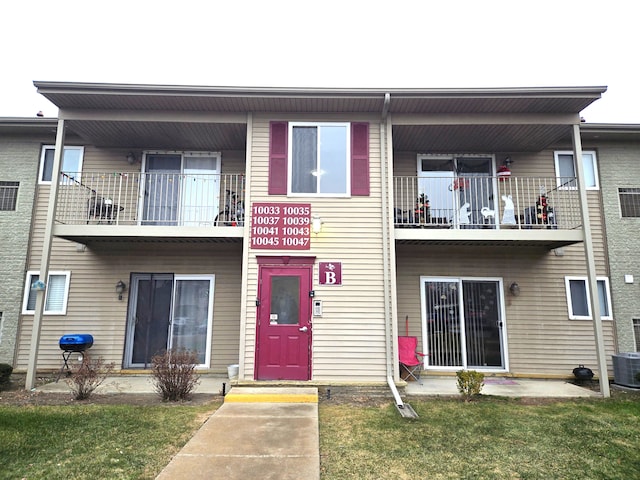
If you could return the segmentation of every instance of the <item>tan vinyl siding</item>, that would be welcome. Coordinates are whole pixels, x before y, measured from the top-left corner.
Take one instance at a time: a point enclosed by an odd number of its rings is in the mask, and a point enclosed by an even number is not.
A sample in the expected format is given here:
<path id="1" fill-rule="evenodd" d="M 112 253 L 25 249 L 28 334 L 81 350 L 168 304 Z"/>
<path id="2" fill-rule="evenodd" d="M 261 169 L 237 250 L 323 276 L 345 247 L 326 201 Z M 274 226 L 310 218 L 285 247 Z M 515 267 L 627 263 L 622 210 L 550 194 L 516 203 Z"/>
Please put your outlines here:
<path id="1" fill-rule="evenodd" d="M 385 375 L 385 344 L 382 242 L 380 147 L 379 125 L 371 118 L 292 117 L 255 117 L 252 157 L 252 202 L 310 203 L 313 215 L 320 215 L 324 223 L 320 235 L 311 234 L 311 248 L 304 251 L 290 251 L 250 250 L 248 269 L 248 294 L 245 354 L 245 376 L 252 379 L 255 355 L 256 309 L 253 300 L 256 296 L 258 270 L 255 255 L 282 255 L 315 256 L 317 261 L 342 261 L 343 286 L 322 286 L 317 285 L 317 265 L 314 269 L 314 287 L 316 298 L 323 300 L 323 316 L 313 318 L 313 341 L 312 364 L 314 380 L 358 378 L 363 381 L 382 381 Z M 269 120 L 352 121 L 370 121 L 370 196 L 344 198 L 267 196 L 269 140 Z"/>
<path id="2" fill-rule="evenodd" d="M 58 248 L 51 261 L 51 270 L 71 270 L 71 279 L 67 315 L 61 316 L 44 316 L 37 368 L 58 368 L 61 364 L 61 352 L 58 347 L 59 337 L 64 334 L 77 333 L 91 333 L 95 341 L 90 353 L 101 356 L 108 362 L 114 362 L 118 368 L 122 363 L 126 325 L 128 289 L 130 285 L 130 273 L 215 274 L 211 369 L 217 372 L 225 372 L 227 364 L 238 363 L 240 277 L 241 245 L 214 244 L 210 245 L 177 244 L 168 246 L 155 245 L 151 247 L 143 245 L 89 249 L 84 252 L 67 251 L 64 262 Z M 33 315 L 23 315 L 23 328 L 20 339 L 18 368 L 26 368 Z M 128 284 L 123 301 L 118 301 L 115 286 L 119 279 Z M 35 263 L 30 268 L 36 270 L 40 267 Z"/>
<path id="3" fill-rule="evenodd" d="M 410 334 L 422 338 L 420 295 L 420 276 L 485 277 L 498 277 L 503 279 L 506 316 L 505 323 L 508 335 L 509 371 L 515 374 L 534 375 L 569 376 L 578 362 L 595 368 L 597 364 L 592 321 L 569 320 L 564 278 L 568 276 L 587 276 L 584 248 L 581 243 L 560 249 L 556 252 L 526 247 L 495 248 L 487 247 L 449 247 L 396 245 L 398 306 L 397 319 L 400 335 L 405 333 L 405 317 L 409 316 Z M 601 201 L 600 191 L 587 191 L 597 274 L 601 276 L 609 276 L 606 254 L 606 238 L 600 205 Z M 511 167 L 512 175 L 520 177 L 555 177 L 553 149 L 537 153 L 510 155 L 514 162 Z M 416 152 L 403 152 L 394 156 L 394 175 L 417 175 Z M 607 354 L 614 353 L 613 321 L 604 320 L 603 324 Z M 508 286 L 515 281 L 519 283 L 522 294 L 516 298 L 508 293 Z M 505 155 L 497 155 L 497 165 L 501 163 Z"/>
<path id="4" fill-rule="evenodd" d="M 579 261 L 571 257 L 557 257 L 554 253 L 527 248 L 498 248 L 483 247 L 481 251 L 462 248 L 457 249 L 441 247 L 400 246 L 397 251 L 398 287 L 398 320 L 400 332 L 404 332 L 405 315 L 409 316 L 410 334 L 421 338 L 420 276 L 487 277 L 498 277 L 503 279 L 505 308 L 505 327 L 508 333 L 509 369 L 512 374 L 569 376 L 577 362 L 594 367 L 597 363 L 592 322 L 587 320 L 569 320 L 564 279 L 565 275 L 586 275 L 585 269 L 578 266 Z M 613 353 L 613 322 L 604 320 L 603 324 L 607 354 Z M 512 297 L 507 287 L 514 281 L 519 284 L 522 294 L 518 297 Z"/>
<path id="5" fill-rule="evenodd" d="M 67 314 L 63 316 L 44 316 L 38 361 L 38 369 L 59 369 L 62 361 L 58 341 L 61 335 L 72 333 L 92 333 L 95 341 L 90 353 L 103 357 L 106 362 L 114 362 L 118 369 L 122 364 L 126 326 L 128 288 L 131 272 L 189 274 L 215 274 L 211 368 L 215 372 L 225 373 L 227 364 L 238 363 L 242 258 L 241 244 L 153 244 L 103 244 L 78 251 L 79 244 L 54 237 L 49 270 L 69 270 L 71 276 Z M 126 151 L 99 149 L 86 147 L 83 170 L 87 172 L 126 171 L 140 171 L 140 164 L 129 165 L 126 161 Z M 40 184 L 37 189 L 35 216 L 28 269 L 39 271 L 50 187 Z M 33 315 L 22 315 L 16 369 L 25 369 L 28 361 Z M 244 152 L 230 152 L 226 170 L 244 172 Z M 114 285 L 121 279 L 127 284 L 124 301 L 118 301 Z"/>

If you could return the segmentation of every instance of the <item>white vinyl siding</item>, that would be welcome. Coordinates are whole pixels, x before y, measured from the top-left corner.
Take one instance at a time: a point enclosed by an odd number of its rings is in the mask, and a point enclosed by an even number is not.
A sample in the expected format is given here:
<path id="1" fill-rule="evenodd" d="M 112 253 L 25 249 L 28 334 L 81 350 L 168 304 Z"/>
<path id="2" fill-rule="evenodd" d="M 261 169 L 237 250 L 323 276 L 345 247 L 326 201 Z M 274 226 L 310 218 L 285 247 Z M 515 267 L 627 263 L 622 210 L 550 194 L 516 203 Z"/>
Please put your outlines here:
<path id="1" fill-rule="evenodd" d="M 51 315 L 65 315 L 66 313 L 71 271 L 53 271 L 49 273 L 46 292 L 47 295 L 44 310 L 44 314 Z M 36 301 L 36 291 L 31 288 L 33 283 L 39 280 L 39 271 L 29 271 L 26 278 L 23 308 L 23 314 L 34 314 Z"/>
<path id="2" fill-rule="evenodd" d="M 589 293 L 587 287 L 587 277 L 573 277 L 567 276 L 565 280 L 569 318 L 576 320 L 588 320 L 592 319 Z M 612 320 L 610 304 L 611 306 L 610 292 L 608 278 L 604 277 L 598 277 L 597 280 L 601 319 Z"/>

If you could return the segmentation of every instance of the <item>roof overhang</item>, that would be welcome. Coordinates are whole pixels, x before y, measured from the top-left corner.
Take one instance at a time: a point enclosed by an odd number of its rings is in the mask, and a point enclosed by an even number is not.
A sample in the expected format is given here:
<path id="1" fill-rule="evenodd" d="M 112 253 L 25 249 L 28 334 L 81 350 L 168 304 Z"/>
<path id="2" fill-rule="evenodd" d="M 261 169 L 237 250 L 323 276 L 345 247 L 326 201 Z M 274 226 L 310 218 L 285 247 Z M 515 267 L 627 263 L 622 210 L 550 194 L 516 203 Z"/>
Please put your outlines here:
<path id="1" fill-rule="evenodd" d="M 15 134 L 24 135 L 50 133 L 55 134 L 58 120 L 55 118 L 32 118 L 10 117 L 0 117 L 0 133 L 5 134 Z"/>
<path id="2" fill-rule="evenodd" d="M 383 110 L 389 114 L 393 123 L 394 149 L 431 152 L 454 151 L 539 151 L 567 135 L 573 124 L 579 123 L 579 113 L 602 95 L 607 87 L 555 87 L 456 89 L 382 89 L 223 87 L 41 82 L 37 81 L 35 85 L 40 93 L 58 107 L 70 130 L 76 132 L 88 142 L 98 146 L 219 150 L 245 148 L 247 115 L 251 113 L 288 114 L 351 114 L 382 115 Z M 234 118 L 232 122 L 214 121 L 214 116 Z M 391 100 L 385 105 L 387 94 Z"/>
<path id="3" fill-rule="evenodd" d="M 585 124 L 580 125 L 581 136 L 584 141 L 609 142 L 640 142 L 640 124 Z"/>

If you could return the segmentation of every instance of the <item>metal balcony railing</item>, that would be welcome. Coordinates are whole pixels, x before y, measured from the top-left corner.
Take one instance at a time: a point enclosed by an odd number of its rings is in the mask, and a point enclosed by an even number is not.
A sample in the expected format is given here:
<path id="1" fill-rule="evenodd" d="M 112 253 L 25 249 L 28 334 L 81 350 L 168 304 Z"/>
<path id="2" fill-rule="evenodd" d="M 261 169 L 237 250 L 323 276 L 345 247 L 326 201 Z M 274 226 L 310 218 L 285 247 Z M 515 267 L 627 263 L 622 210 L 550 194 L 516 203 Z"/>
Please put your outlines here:
<path id="1" fill-rule="evenodd" d="M 442 172 L 441 176 L 394 176 L 394 220 L 396 228 L 480 228 L 499 229 L 504 228 L 527 229 L 558 229 L 573 230 L 582 226 L 578 193 L 575 178 L 537 177 L 454 176 L 451 172 Z"/>
<path id="2" fill-rule="evenodd" d="M 205 174 L 92 172 L 72 173 L 63 173 L 58 191 L 56 223 L 70 225 L 153 225 L 199 227 L 224 226 L 243 226 L 244 219 L 245 178 L 243 174 Z"/>

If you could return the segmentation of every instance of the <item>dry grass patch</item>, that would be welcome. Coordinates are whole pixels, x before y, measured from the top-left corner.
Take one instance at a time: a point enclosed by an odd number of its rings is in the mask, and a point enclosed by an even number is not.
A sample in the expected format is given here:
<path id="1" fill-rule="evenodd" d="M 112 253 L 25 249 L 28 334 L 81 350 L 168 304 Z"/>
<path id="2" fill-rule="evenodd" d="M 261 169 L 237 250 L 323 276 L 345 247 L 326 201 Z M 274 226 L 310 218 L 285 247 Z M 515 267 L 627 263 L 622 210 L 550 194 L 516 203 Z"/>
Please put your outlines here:
<path id="1" fill-rule="evenodd" d="M 640 403 L 637 399 L 609 400 L 577 400 L 528 405 L 512 399 L 485 398 L 466 404 L 458 399 L 433 399 L 410 402 L 420 418 L 415 420 L 402 419 L 391 403 L 381 406 L 332 405 L 329 401 L 320 405 L 321 472 L 323 480 L 356 479 L 360 480 L 389 478 L 400 479 L 428 478 L 433 479 L 614 479 L 637 478 L 640 467 Z"/>

